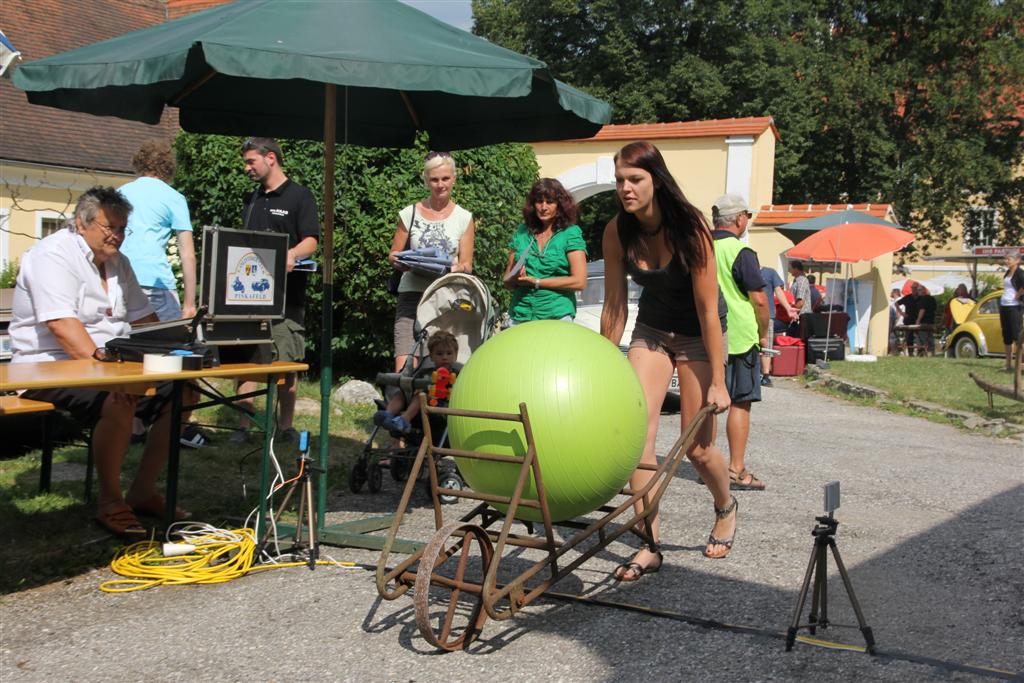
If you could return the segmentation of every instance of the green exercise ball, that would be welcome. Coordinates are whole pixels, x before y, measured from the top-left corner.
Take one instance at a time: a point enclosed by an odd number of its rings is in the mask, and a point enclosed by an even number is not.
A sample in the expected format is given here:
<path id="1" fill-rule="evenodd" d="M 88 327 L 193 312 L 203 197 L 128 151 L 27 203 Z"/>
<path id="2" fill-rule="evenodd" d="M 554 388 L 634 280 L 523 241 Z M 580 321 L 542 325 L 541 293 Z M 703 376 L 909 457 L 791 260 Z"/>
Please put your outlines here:
<path id="1" fill-rule="evenodd" d="M 536 446 L 545 490 L 553 521 L 570 519 L 594 511 L 618 493 L 634 471 L 642 453 L 646 434 L 646 404 L 639 380 L 619 348 L 600 335 L 581 326 L 561 321 L 536 321 L 515 326 L 494 336 L 474 352 L 457 377 L 449 402 L 452 408 L 490 412 L 519 413 L 519 403 L 525 402 Z M 526 441 L 522 425 L 510 422 L 453 416 L 449 418 L 449 435 L 453 448 L 520 457 L 526 454 Z M 460 472 L 473 490 L 510 497 L 518 477 L 520 465 L 457 457 Z M 541 521 L 540 509 L 519 507 L 516 518 Z M 532 473 L 524 492 L 524 498 L 538 500 Z M 504 512 L 508 506 L 496 506 Z"/>

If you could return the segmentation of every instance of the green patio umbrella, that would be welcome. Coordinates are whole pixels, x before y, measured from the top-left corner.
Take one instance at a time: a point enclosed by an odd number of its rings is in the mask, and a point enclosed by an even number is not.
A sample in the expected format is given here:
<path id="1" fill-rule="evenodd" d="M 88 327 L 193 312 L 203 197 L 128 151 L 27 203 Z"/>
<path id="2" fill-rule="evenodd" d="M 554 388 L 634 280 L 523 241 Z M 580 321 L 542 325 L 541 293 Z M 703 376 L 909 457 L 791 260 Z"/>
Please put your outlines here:
<path id="1" fill-rule="evenodd" d="M 316 139 L 325 143 L 323 270 L 325 301 L 329 300 L 333 279 L 334 162 L 336 141 L 367 146 L 412 146 L 417 131 L 426 131 L 433 149 L 454 149 L 494 143 L 589 137 L 610 120 L 610 105 L 555 80 L 543 62 L 509 51 L 394 0 L 244 0 L 22 65 L 15 72 L 13 84 L 26 91 L 30 103 L 156 124 L 166 106 L 178 108 L 181 127 L 192 132 Z M 326 466 L 331 373 L 330 344 L 332 325 L 331 306 L 324 305 L 324 324 L 320 460 Z M 320 503 L 322 511 L 327 491 L 320 486 Z M 339 99 L 344 116 L 336 116 Z"/>

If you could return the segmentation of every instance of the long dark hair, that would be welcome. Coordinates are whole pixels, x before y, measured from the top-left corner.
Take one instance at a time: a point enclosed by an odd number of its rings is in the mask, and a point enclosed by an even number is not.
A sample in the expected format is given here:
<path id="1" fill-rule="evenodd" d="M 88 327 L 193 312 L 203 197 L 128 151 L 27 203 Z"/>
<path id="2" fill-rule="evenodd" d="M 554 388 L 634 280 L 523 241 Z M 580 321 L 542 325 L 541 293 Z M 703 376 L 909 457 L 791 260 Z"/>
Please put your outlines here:
<path id="1" fill-rule="evenodd" d="M 667 167 L 663 157 L 658 148 L 648 141 L 637 141 L 624 146 L 614 157 L 614 162 L 642 169 L 650 173 L 655 185 L 654 198 L 658 203 L 662 216 L 662 222 L 673 250 L 688 270 L 703 267 L 708 257 L 708 246 L 710 242 L 710 229 L 704 215 L 688 201 Z M 620 239 L 627 258 L 636 263 L 641 255 L 640 234 L 641 229 L 638 219 L 632 214 L 625 211 L 617 195 L 619 203 L 618 222 Z"/>
<path id="2" fill-rule="evenodd" d="M 525 224 L 533 232 L 539 232 L 544 228 L 536 213 L 535 204 L 542 199 L 552 201 L 557 205 L 557 209 L 552 228 L 556 232 L 576 223 L 578 211 L 575 201 L 558 180 L 549 178 L 541 178 L 533 186 L 527 196 L 522 212 Z"/>

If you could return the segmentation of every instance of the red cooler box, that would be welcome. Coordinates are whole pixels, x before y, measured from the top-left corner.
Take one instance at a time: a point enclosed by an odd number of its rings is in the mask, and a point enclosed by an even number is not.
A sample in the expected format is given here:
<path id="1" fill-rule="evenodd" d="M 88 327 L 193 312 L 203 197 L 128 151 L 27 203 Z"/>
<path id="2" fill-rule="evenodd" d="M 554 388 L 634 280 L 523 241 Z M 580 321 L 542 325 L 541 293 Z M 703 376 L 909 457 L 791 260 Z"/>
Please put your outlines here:
<path id="1" fill-rule="evenodd" d="M 793 337 L 780 336 L 775 339 L 774 348 L 779 351 L 780 355 L 773 357 L 771 375 L 776 376 L 795 376 L 803 374 L 805 366 L 805 347 L 802 341 Z"/>

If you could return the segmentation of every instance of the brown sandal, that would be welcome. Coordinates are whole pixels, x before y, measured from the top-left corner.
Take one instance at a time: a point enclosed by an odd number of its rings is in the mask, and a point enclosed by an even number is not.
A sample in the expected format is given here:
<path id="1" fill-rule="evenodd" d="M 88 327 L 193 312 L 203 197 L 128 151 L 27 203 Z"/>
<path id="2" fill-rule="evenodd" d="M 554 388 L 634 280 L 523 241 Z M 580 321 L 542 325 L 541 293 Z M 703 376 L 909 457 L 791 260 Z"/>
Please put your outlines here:
<path id="1" fill-rule="evenodd" d="M 761 481 L 751 472 L 745 468 L 740 472 L 736 472 L 729 467 L 730 489 L 735 490 L 746 490 L 763 491 L 766 487 L 765 482 Z"/>
<path id="2" fill-rule="evenodd" d="M 118 503 L 111 503 L 101 507 L 95 518 L 96 522 L 115 535 L 130 538 L 142 538 L 146 537 L 146 531 L 133 512 L 131 507 L 123 502 Z"/>
<path id="3" fill-rule="evenodd" d="M 155 493 L 144 501 L 131 505 L 131 509 L 138 515 L 159 519 L 164 519 L 166 508 L 166 500 L 160 493 Z M 183 521 L 190 518 L 192 514 L 179 507 L 175 507 L 175 521 Z"/>

